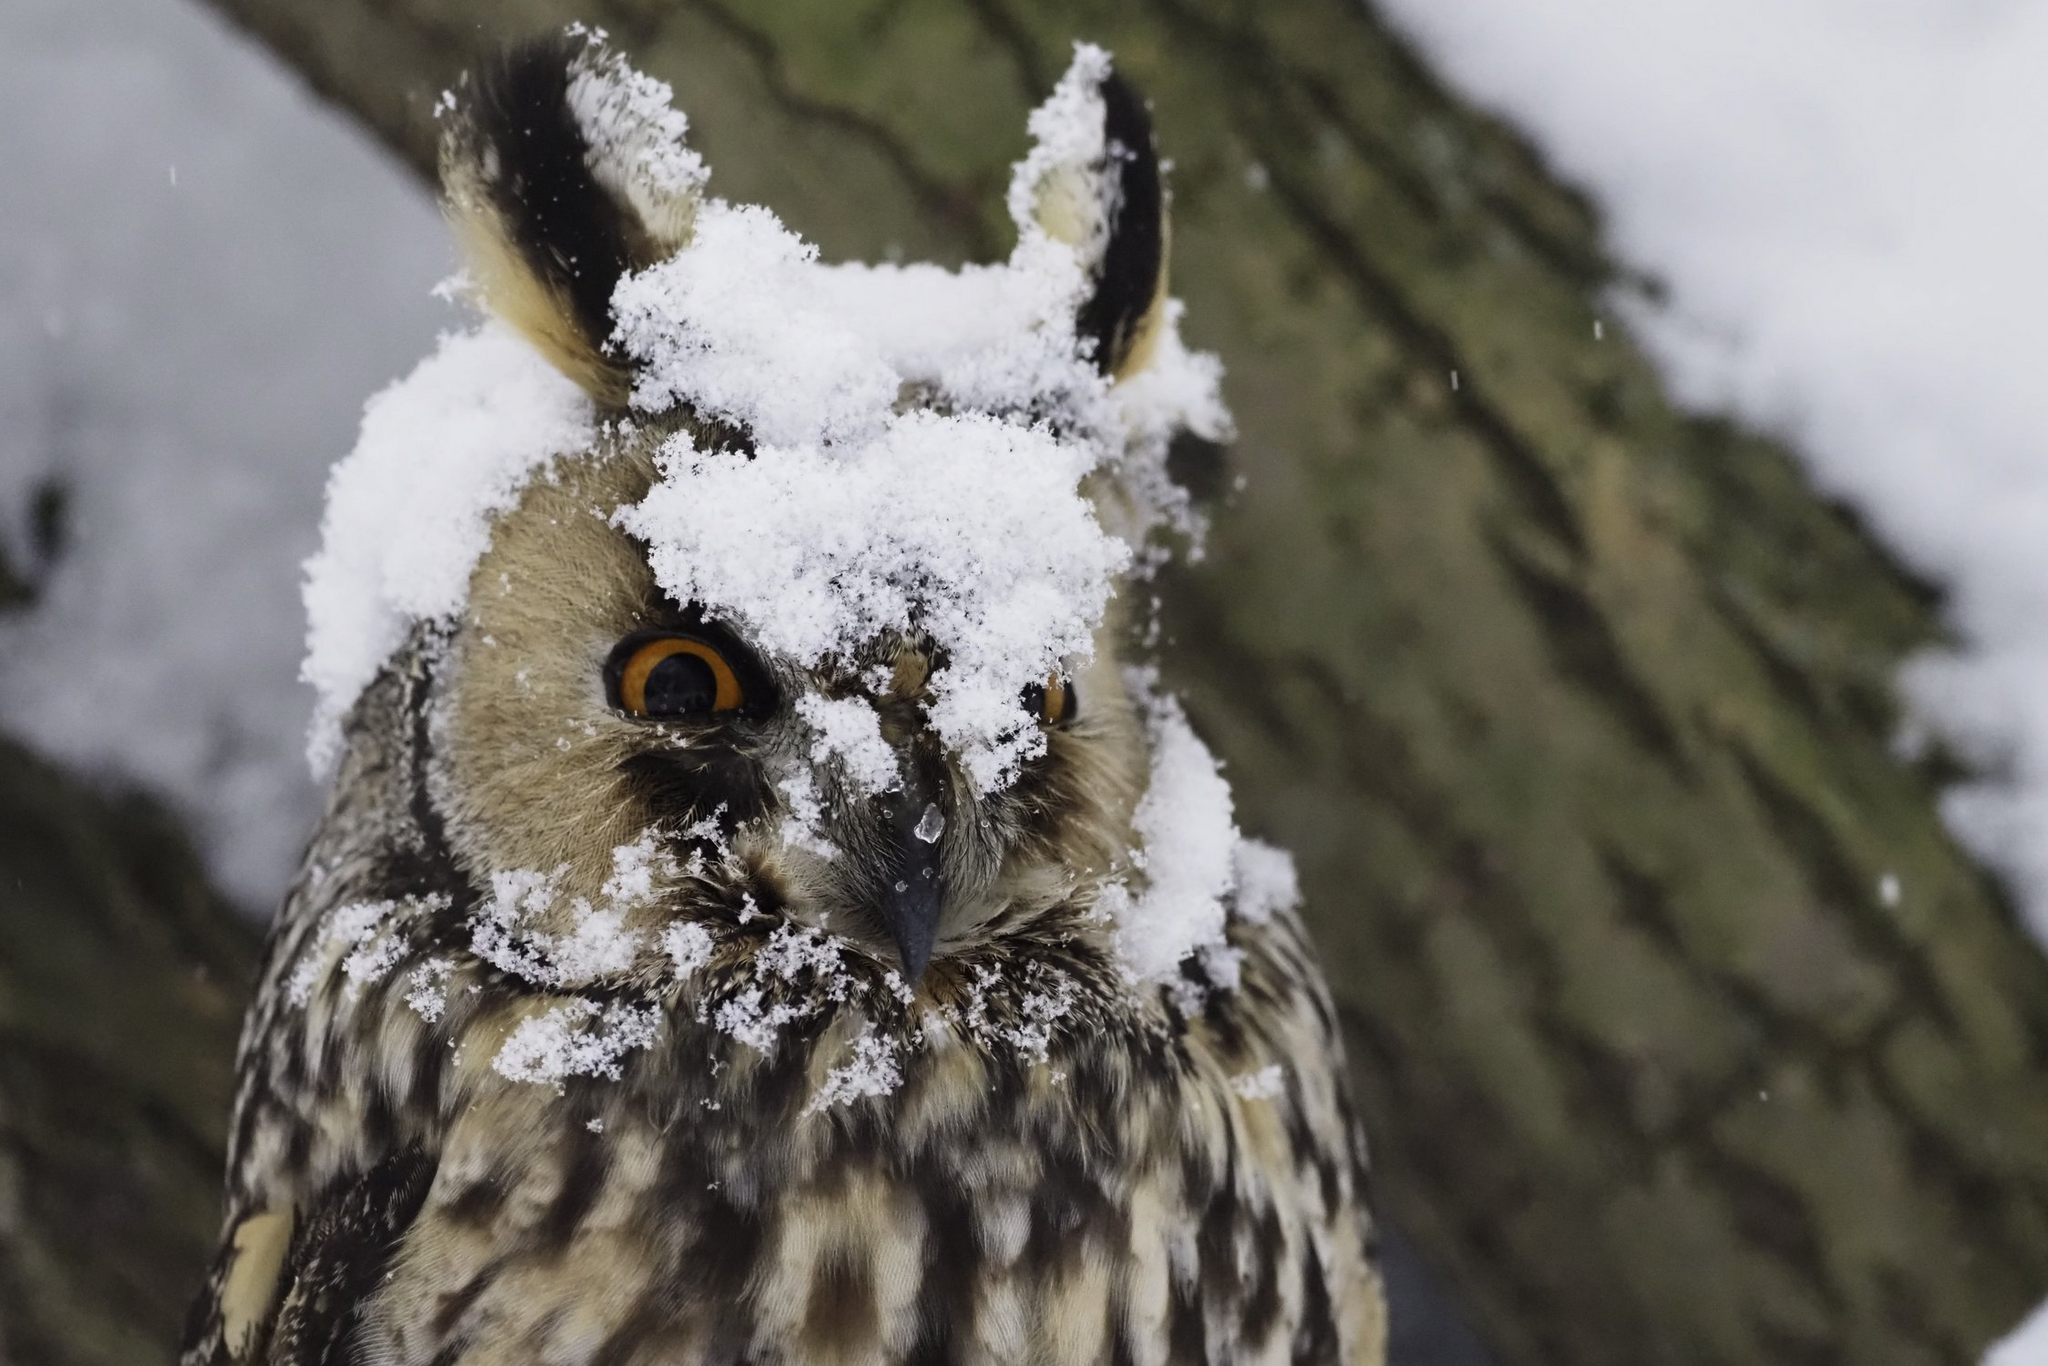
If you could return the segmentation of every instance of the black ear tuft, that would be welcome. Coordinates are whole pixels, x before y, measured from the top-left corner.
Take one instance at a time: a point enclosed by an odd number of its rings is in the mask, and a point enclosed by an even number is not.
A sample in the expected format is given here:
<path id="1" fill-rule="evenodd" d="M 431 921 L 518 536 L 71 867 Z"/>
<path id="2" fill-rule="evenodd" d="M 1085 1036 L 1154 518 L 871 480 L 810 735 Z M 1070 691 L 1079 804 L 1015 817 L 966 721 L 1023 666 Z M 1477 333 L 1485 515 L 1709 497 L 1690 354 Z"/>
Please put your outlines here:
<path id="1" fill-rule="evenodd" d="M 457 99 L 443 139 L 441 167 L 445 198 L 485 302 L 602 402 L 624 403 L 631 379 L 606 349 L 612 330 L 611 297 L 622 275 L 671 255 L 688 236 L 696 186 L 688 177 L 654 175 L 649 169 L 663 153 L 694 166 L 672 129 L 636 100 L 643 88 L 656 90 L 666 112 L 666 90 L 634 74 L 596 35 L 575 30 L 519 44 L 475 72 Z"/>
<path id="2" fill-rule="evenodd" d="M 534 275 L 555 286 L 589 345 L 599 347 L 611 331 L 610 298 L 619 279 L 631 266 L 622 209 L 598 184 L 588 162 L 590 146 L 569 105 L 570 66 L 583 54 L 584 41 L 564 35 L 520 43 L 477 74 L 472 130 L 494 158 L 495 173 L 483 185 L 509 239 Z"/>
<path id="3" fill-rule="evenodd" d="M 1098 87 L 1104 107 L 1106 155 L 1101 177 L 1107 234 L 1094 275 L 1095 288 L 1076 317 L 1079 336 L 1093 341 L 1096 364 L 1104 374 L 1118 375 L 1142 362 L 1165 286 L 1166 224 L 1162 177 L 1148 109 L 1134 85 L 1112 69 Z"/>

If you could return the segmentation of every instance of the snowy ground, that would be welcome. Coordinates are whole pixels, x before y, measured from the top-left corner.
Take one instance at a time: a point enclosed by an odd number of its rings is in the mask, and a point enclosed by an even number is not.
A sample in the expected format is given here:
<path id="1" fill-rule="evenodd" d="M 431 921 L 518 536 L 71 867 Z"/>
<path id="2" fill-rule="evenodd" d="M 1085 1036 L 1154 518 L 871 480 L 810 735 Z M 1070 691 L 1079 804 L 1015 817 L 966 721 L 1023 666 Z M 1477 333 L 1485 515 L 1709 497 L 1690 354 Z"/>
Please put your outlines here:
<path id="1" fill-rule="evenodd" d="M 184 0 L 8 0 L 0 14 L 0 370 L 0 543 L 17 569 L 35 564 L 26 526 L 36 487 L 54 478 L 69 492 L 67 547 L 49 570 L 37 612 L 0 621 L 0 726 L 58 758 L 170 792 L 195 819 L 219 875 L 253 909 L 274 904 L 316 809 L 302 752 L 311 694 L 295 681 L 302 649 L 298 562 L 313 549 L 325 468 L 352 445 L 363 398 L 411 365 L 453 315 L 426 295 L 452 259 L 436 212 L 380 152 L 208 13 Z"/>

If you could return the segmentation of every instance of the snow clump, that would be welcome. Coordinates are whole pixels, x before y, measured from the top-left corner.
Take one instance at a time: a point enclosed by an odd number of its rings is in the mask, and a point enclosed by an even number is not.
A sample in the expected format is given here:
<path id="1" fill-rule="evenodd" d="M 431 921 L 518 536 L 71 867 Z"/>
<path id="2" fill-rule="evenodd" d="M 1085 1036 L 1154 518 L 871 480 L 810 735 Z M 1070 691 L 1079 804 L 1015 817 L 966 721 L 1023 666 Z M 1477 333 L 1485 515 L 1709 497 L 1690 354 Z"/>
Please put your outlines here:
<path id="1" fill-rule="evenodd" d="M 664 479 L 639 504 L 620 513 L 621 526 L 648 541 L 655 575 L 675 600 L 701 602 L 739 621 L 759 648 L 813 668 L 889 631 L 928 631 L 950 661 L 932 677 L 931 721 L 985 793 L 1007 784 L 1018 764 L 1044 750 L 1044 734 L 1023 716 L 1016 700 L 1026 686 L 1089 654 L 1115 575 L 1129 565 L 1128 548 L 1102 531 L 1077 487 L 1092 455 L 1039 429 L 982 416 L 910 412 L 898 418 L 854 459 L 816 442 L 747 455 L 695 450 L 686 433 L 671 439 L 663 457 Z M 861 743 L 856 756 L 870 779 L 894 760 Z"/>
<path id="2" fill-rule="evenodd" d="M 1239 959 L 1224 940 L 1230 911 L 1255 924 L 1299 903 L 1299 889 L 1291 858 L 1281 849 L 1242 836 L 1235 823 L 1233 797 L 1216 758 L 1189 724 L 1178 700 L 1160 691 L 1156 671 L 1144 667 L 1126 670 L 1126 683 L 1143 708 L 1152 756 L 1150 781 L 1132 821 L 1141 844 L 1132 853 L 1133 871 L 1141 885 L 1135 892 L 1123 878 L 1106 884 L 1097 908 L 1115 924 L 1118 952 L 1128 977 L 1141 982 L 1170 982 L 1186 959 L 1199 954 L 1217 986 L 1235 987 Z"/>
<path id="3" fill-rule="evenodd" d="M 625 1054 L 652 1046 L 659 1030 L 660 1014 L 654 1006 L 620 1002 L 602 1003 L 574 996 L 542 1014 L 521 1021 L 493 1059 L 493 1069 L 508 1080 L 555 1085 L 559 1090 L 567 1077 L 587 1076 L 618 1080 Z"/>
<path id="4" fill-rule="evenodd" d="M 851 1059 L 829 1071 L 805 1107 L 803 1114 L 809 1116 L 835 1106 L 846 1105 L 859 1099 L 892 1094 L 901 1084 L 900 1043 L 880 1035 L 870 1026 L 863 1029 L 851 1042 Z"/>
<path id="5" fill-rule="evenodd" d="M 635 842 L 613 850 L 614 871 L 604 884 L 597 904 L 579 896 L 563 901 L 561 884 L 568 871 L 565 867 L 546 874 L 526 869 L 500 871 L 491 876 L 491 894 L 471 918 L 472 945 L 478 957 L 498 968 L 541 986 L 563 986 L 624 973 L 632 969 L 651 934 L 628 926 L 629 916 L 652 902 L 658 889 L 680 871 L 650 830 Z M 540 925 L 559 910 L 566 912 L 567 932 L 541 929 Z"/>
<path id="6" fill-rule="evenodd" d="M 318 691 L 308 753 L 316 772 L 328 768 L 339 751 L 341 718 L 384 663 L 402 645 L 415 622 L 454 622 L 467 599 L 470 575 L 489 542 L 490 515 L 511 508 L 530 477 L 552 458 L 584 450 L 596 436 L 594 409 L 587 396 L 507 327 L 489 321 L 470 333 L 444 336 L 436 353 L 369 401 L 357 445 L 329 477 L 321 549 L 307 562 L 304 595 L 309 621 L 308 651 L 301 673 Z"/>

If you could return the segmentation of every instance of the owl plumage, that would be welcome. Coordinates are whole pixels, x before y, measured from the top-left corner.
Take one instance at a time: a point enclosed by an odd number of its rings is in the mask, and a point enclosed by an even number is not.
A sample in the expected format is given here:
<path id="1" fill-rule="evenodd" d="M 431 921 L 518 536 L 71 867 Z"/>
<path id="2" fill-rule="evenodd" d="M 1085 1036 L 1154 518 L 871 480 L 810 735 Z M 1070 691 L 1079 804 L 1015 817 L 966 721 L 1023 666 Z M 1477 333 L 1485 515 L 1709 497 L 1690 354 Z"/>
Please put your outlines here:
<path id="1" fill-rule="evenodd" d="M 183 1366 L 467 1366 L 896 1363 L 1381 1363 L 1385 1318 L 1337 1022 L 1302 926 L 1289 908 L 1230 919 L 1226 955 L 1191 955 L 1168 982 L 1133 981 L 1100 906 L 1101 881 L 1128 856 L 1153 743 L 1118 653 L 1129 624 L 1108 613 L 1089 659 L 1026 698 L 1045 744 L 1002 786 L 973 783 L 928 724 L 929 687 L 945 653 L 919 632 L 883 632 L 823 666 L 801 668 L 664 592 L 641 544 L 612 515 L 655 485 L 665 436 L 744 445 L 747 433 L 681 408 L 612 421 L 495 515 L 459 619 L 418 624 L 349 710 L 329 808 L 276 924 L 242 1041 L 222 1246 L 189 1327 Z M 686 184 L 634 179 L 646 147 L 599 146 L 568 106 L 576 73 L 606 55 L 575 35 L 519 49 L 467 87 L 444 142 L 444 183 L 486 300 L 607 412 L 623 418 L 635 378 L 609 314 L 619 278 L 688 249 L 695 203 Z M 1146 365 L 1164 307 L 1165 202 L 1142 101 L 1107 73 L 1096 89 L 1111 155 L 1045 176 L 1034 205 L 1046 230 L 1082 250 L 1090 279 L 1074 332 L 1112 380 Z M 864 792 L 810 751 L 790 700 L 809 693 L 866 698 L 902 776 L 887 792 Z M 782 837 L 791 768 L 815 772 L 822 847 Z"/>

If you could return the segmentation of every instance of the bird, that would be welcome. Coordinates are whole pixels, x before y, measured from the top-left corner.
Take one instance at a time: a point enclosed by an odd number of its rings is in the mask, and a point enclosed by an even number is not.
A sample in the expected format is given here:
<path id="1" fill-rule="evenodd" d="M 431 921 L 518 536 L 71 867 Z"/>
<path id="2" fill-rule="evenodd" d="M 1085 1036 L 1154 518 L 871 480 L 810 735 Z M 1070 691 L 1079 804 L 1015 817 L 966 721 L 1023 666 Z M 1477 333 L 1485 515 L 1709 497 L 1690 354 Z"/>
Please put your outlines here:
<path id="1" fill-rule="evenodd" d="M 508 334 L 592 415 L 580 436 L 482 509 L 458 610 L 408 618 L 337 720 L 327 809 L 273 926 L 239 1048 L 221 1240 L 185 1330 L 182 1366 L 469 1366 L 898 1363 L 1383 1363 L 1387 1327 L 1364 1145 L 1335 1008 L 1301 917 L 1263 845 L 1213 846 L 1234 828 L 1176 814 L 1171 772 L 1213 797 L 1223 779 L 1142 663 L 1121 560 L 1088 569 L 1110 587 L 1084 643 L 1010 693 L 1005 721 L 963 720 L 972 637 L 948 622 L 945 575 L 913 565 L 910 614 L 808 651 L 713 600 L 679 599 L 676 568 L 647 509 L 666 484 L 701 522 L 723 515 L 684 475 L 768 480 L 797 467 L 765 416 L 805 380 L 747 364 L 718 373 L 757 398 L 720 402 L 710 383 L 664 397 L 650 327 L 699 365 L 721 320 L 650 317 L 634 289 L 759 219 L 711 201 L 662 87 L 631 69 L 598 31 L 574 28 L 506 49 L 443 101 L 442 184 L 473 288 Z M 1043 257 L 1072 267 L 1059 319 L 1015 344 L 1057 349 L 1050 371 L 1091 403 L 1138 391 L 1170 350 L 1168 197 L 1145 100 L 1098 50 L 1084 48 L 1042 115 L 1011 206 Z M 941 384 L 892 385 L 831 429 L 989 442 L 1050 465 L 1087 434 L 1086 404 L 1057 397 L 992 417 Z M 1119 918 L 1157 890 L 1190 882 L 1201 865 L 1215 922 L 1195 951 Z M 1073 478 L 1105 526 L 1145 529 L 1085 460 Z M 824 343 L 763 307 L 765 356 L 809 356 Z M 701 269 L 687 300 L 746 281 Z M 827 450 L 817 479 L 860 466 Z"/>

